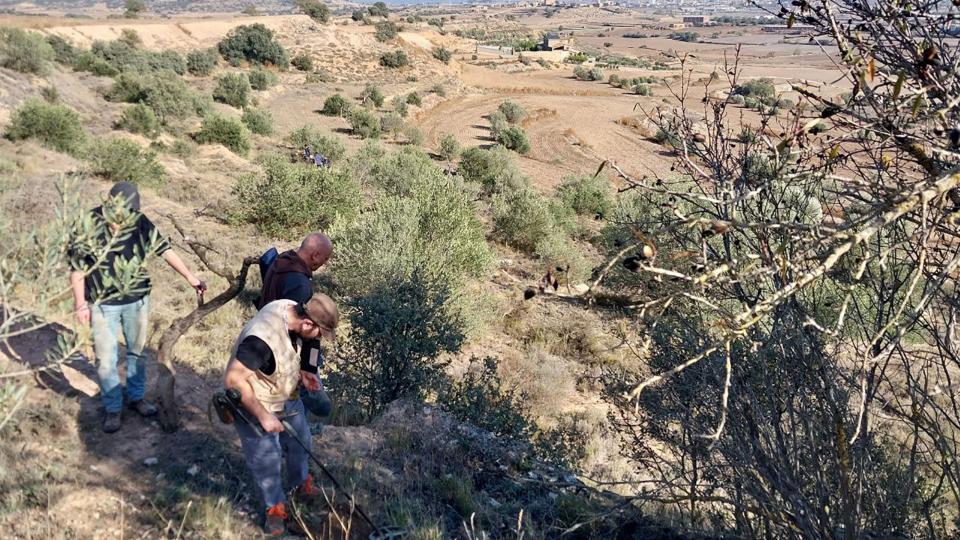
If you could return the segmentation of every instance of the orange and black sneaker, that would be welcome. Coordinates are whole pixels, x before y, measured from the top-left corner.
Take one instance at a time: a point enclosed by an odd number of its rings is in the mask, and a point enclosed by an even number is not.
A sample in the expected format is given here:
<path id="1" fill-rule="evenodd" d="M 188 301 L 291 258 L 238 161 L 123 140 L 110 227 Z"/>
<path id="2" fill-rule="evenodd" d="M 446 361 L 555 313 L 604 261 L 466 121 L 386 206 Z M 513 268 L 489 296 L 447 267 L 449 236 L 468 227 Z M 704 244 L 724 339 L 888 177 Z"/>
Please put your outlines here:
<path id="1" fill-rule="evenodd" d="M 286 523 L 288 516 L 285 503 L 281 502 L 267 509 L 264 527 L 266 535 L 274 537 L 282 535 L 286 533 Z"/>
<path id="2" fill-rule="evenodd" d="M 314 486 L 312 474 L 308 473 L 305 481 L 299 486 L 297 488 L 295 493 L 299 500 L 308 501 L 320 495 L 320 489 Z"/>

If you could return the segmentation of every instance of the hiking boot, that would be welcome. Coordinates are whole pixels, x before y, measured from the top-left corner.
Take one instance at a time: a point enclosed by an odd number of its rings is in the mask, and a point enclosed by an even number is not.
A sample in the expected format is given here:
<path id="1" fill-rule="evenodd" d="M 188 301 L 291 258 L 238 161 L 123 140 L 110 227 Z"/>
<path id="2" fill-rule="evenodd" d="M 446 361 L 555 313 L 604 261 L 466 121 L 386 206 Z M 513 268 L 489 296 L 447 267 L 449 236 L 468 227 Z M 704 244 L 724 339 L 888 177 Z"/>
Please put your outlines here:
<path id="1" fill-rule="evenodd" d="M 135 401 L 129 403 L 129 407 L 135 410 L 139 414 L 144 417 L 149 417 L 157 414 L 158 410 L 155 405 L 143 399 Z"/>
<path id="2" fill-rule="evenodd" d="M 281 536 L 286 533 L 286 521 L 288 518 L 285 502 L 281 502 L 269 508 L 266 513 L 264 528 L 265 534 L 272 537 Z"/>
<path id="3" fill-rule="evenodd" d="M 312 474 L 308 474 L 306 480 L 299 486 L 295 490 L 294 495 L 299 501 L 308 502 L 319 496 L 321 492 L 314 484 Z"/>
<path id="4" fill-rule="evenodd" d="M 113 433 L 118 431 L 121 427 L 122 421 L 120 412 L 106 412 L 102 424 L 102 428 L 105 433 Z"/>

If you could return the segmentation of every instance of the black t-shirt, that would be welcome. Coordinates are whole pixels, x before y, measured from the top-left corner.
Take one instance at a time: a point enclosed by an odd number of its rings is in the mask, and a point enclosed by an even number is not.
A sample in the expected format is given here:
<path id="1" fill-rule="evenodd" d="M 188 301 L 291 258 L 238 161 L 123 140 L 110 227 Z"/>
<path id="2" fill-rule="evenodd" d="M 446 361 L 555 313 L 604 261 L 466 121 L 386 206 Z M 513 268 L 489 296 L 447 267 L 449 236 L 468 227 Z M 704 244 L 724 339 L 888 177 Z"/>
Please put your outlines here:
<path id="1" fill-rule="evenodd" d="M 247 336 L 240 344 L 237 349 L 236 358 L 243 365 L 251 370 L 259 370 L 266 375 L 272 375 L 276 368 L 275 358 L 272 351 L 265 341 L 256 336 Z M 300 351 L 301 355 L 300 370 L 316 373 L 318 368 L 310 362 L 310 348 L 302 347 Z M 290 332 L 291 343 L 296 343 L 297 335 Z"/>
<path id="2" fill-rule="evenodd" d="M 151 286 L 150 279 L 143 265 L 139 264 L 139 272 L 131 282 L 130 286 L 122 290 L 118 287 L 117 276 L 123 276 L 145 259 L 150 252 L 161 255 L 171 247 L 166 239 L 160 235 L 153 223 L 140 212 L 133 226 L 127 231 L 121 231 L 114 245 L 101 261 L 96 260 L 98 253 L 111 241 L 112 233 L 104 218 L 102 206 L 91 211 L 95 235 L 95 245 L 84 244 L 79 239 L 90 235 L 79 235 L 72 243 L 69 251 L 72 270 L 86 272 L 91 269 L 85 278 L 85 298 L 88 302 L 106 305 L 117 305 L 130 303 L 138 300 L 149 294 Z"/>

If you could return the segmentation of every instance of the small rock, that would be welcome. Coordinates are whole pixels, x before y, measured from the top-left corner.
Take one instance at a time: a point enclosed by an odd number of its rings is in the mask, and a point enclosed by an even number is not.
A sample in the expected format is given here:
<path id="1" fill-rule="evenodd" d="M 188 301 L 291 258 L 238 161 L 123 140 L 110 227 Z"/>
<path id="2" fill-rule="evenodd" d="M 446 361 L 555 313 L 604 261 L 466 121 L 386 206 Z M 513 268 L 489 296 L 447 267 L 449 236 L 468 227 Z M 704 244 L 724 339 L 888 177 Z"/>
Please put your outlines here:
<path id="1" fill-rule="evenodd" d="M 143 462 L 144 465 L 149 467 L 152 466 L 156 465 L 158 463 L 158 459 L 155 457 L 148 457 L 150 458 L 146 458 Z"/>
<path id="2" fill-rule="evenodd" d="M 192 476 L 196 476 L 196 475 L 199 471 L 199 467 L 195 464 L 194 464 L 186 471 L 188 475 Z"/>
<path id="3" fill-rule="evenodd" d="M 91 465 L 90 464 L 89 469 L 94 472 L 98 472 L 99 470 L 97 466 L 95 465 Z"/>

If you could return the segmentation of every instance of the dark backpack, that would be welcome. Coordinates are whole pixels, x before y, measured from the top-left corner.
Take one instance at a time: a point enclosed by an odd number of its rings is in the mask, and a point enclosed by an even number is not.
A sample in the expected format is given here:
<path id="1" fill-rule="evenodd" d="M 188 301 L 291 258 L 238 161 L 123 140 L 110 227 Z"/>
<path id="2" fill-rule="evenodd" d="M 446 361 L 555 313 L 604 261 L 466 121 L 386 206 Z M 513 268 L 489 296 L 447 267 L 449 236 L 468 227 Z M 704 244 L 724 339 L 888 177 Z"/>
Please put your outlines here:
<path id="1" fill-rule="evenodd" d="M 258 263 L 260 273 L 262 281 L 265 281 L 266 274 L 271 265 L 275 262 L 279 255 L 279 253 L 276 247 L 271 247 L 260 256 Z"/>

